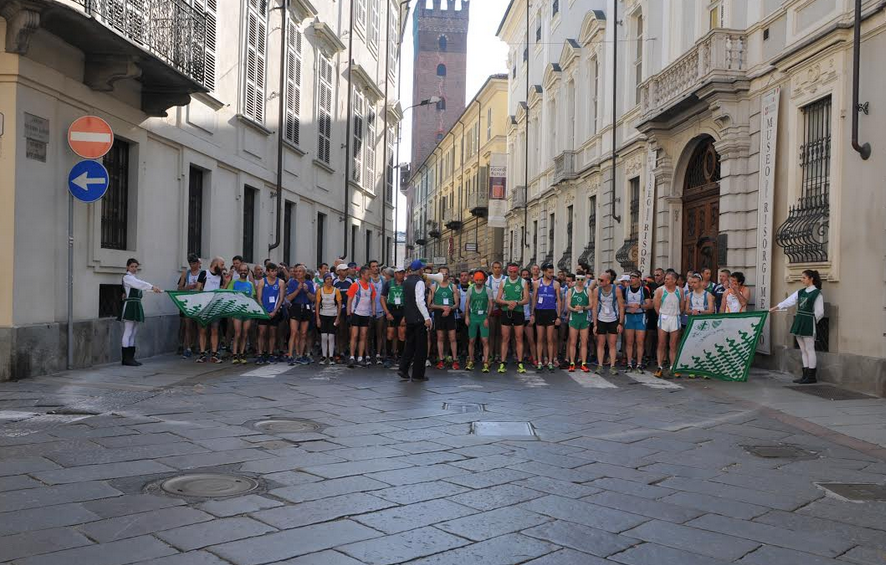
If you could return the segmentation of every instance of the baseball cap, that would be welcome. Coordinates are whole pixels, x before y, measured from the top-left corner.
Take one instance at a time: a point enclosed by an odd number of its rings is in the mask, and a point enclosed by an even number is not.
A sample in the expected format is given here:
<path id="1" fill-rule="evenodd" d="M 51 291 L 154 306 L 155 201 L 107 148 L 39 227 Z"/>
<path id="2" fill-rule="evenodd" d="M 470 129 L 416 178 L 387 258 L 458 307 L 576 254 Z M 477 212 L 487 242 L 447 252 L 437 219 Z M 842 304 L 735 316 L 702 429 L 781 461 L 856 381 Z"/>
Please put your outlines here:
<path id="1" fill-rule="evenodd" d="M 412 271 L 416 271 L 421 269 L 425 267 L 425 263 L 421 260 L 419 259 L 415 259 L 410 265 L 409 269 Z"/>
<path id="2" fill-rule="evenodd" d="M 347 264 L 347 267 L 352 269 L 357 268 L 357 264 L 355 262 L 351 262 Z"/>
<path id="3" fill-rule="evenodd" d="M 624 274 L 617 280 L 620 282 L 626 282 L 630 281 L 630 275 Z"/>
<path id="4" fill-rule="evenodd" d="M 323 279 L 324 280 L 328 278 L 330 279 L 334 277 L 333 276 L 331 273 L 328 272 L 324 274 Z"/>
<path id="5" fill-rule="evenodd" d="M 406 270 L 405 266 L 401 265 L 396 267 L 395 272 L 405 272 Z"/>
<path id="6" fill-rule="evenodd" d="M 342 263 L 343 264 L 339 264 L 336 268 L 336 271 L 347 271 L 349 267 L 346 264 Z"/>

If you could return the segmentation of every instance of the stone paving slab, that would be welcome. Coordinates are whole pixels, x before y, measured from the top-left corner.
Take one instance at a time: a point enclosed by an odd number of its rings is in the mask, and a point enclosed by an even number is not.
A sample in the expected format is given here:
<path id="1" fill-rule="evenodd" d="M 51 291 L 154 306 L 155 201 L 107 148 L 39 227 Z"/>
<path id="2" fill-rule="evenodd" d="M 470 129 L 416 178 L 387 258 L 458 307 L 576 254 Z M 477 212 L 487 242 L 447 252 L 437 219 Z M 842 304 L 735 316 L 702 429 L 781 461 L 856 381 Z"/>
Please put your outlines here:
<path id="1" fill-rule="evenodd" d="M 402 563 L 425 556 L 463 546 L 469 544 L 467 540 L 448 534 L 437 529 L 428 527 L 416 529 L 396 534 L 343 546 L 337 548 L 342 552 L 351 556 L 368 565 L 386 565 Z"/>
<path id="2" fill-rule="evenodd" d="M 309 526 L 266 535 L 241 541 L 227 543 L 211 547 L 211 552 L 236 565 L 262 565 L 316 552 L 337 546 L 380 536 L 379 532 L 348 520 L 333 522 Z"/>
<path id="3" fill-rule="evenodd" d="M 188 507 L 172 507 L 113 518 L 89 523 L 80 527 L 80 531 L 91 538 L 101 543 L 106 543 L 132 537 L 159 532 L 165 530 L 214 519 L 211 515 Z"/>
<path id="4" fill-rule="evenodd" d="M 477 510 L 443 499 L 437 499 L 409 505 L 396 507 L 355 517 L 354 520 L 387 534 L 394 534 L 477 513 Z"/>
<path id="5" fill-rule="evenodd" d="M 289 529 L 333 520 L 348 516 L 353 516 L 373 512 L 394 506 L 394 504 L 380 498 L 364 493 L 353 493 L 312 501 L 296 505 L 289 505 L 253 513 L 252 517 L 280 529 Z"/>
<path id="6" fill-rule="evenodd" d="M 40 553 L 50 553 L 82 546 L 90 545 L 92 542 L 86 536 L 69 529 L 60 528 L 56 529 L 50 529 L 34 532 L 27 532 L 0 538 L 0 562 L 7 561 Z"/>
<path id="7" fill-rule="evenodd" d="M 624 536 L 630 537 L 657 544 L 728 561 L 738 559 L 761 546 L 758 542 L 706 531 L 661 521 L 655 520 L 643 524 L 633 529 L 623 532 Z"/>
<path id="8" fill-rule="evenodd" d="M 531 512 L 515 507 L 501 508 L 441 523 L 436 527 L 453 534 L 475 541 L 482 541 L 536 526 L 551 521 L 549 517 Z"/>
<path id="9" fill-rule="evenodd" d="M 0 493 L 0 509 L 9 512 L 34 508 L 40 508 L 53 505 L 74 502 L 80 502 L 118 496 L 122 493 L 103 482 L 82 482 L 74 484 L 70 484 Z"/>
<path id="10" fill-rule="evenodd" d="M 127 565 L 133 563 L 171 555 L 177 552 L 164 543 L 150 536 L 143 536 L 105 544 L 98 544 L 17 560 L 14 565 L 71 565 L 75 564 L 102 565 Z"/>
<path id="11" fill-rule="evenodd" d="M 642 543 L 615 555 L 609 556 L 608 561 L 622 563 L 626 565 L 724 565 L 728 562 L 681 550 L 652 543 Z"/>
<path id="12" fill-rule="evenodd" d="M 181 551 L 189 551 L 226 542 L 253 537 L 278 530 L 267 525 L 245 517 L 239 517 L 214 520 L 203 523 L 191 525 L 160 532 L 155 534 L 160 539 Z"/>
<path id="13" fill-rule="evenodd" d="M 525 530 L 523 534 L 550 542 L 560 546 L 569 548 L 600 557 L 605 557 L 622 551 L 637 544 L 636 540 L 597 529 L 566 521 L 560 520 Z"/>
<path id="14" fill-rule="evenodd" d="M 511 565 L 526 562 L 535 558 L 555 551 L 559 547 L 549 543 L 519 534 L 509 534 L 441 553 L 411 562 L 410 565 L 462 565 L 473 563 L 488 565 Z"/>

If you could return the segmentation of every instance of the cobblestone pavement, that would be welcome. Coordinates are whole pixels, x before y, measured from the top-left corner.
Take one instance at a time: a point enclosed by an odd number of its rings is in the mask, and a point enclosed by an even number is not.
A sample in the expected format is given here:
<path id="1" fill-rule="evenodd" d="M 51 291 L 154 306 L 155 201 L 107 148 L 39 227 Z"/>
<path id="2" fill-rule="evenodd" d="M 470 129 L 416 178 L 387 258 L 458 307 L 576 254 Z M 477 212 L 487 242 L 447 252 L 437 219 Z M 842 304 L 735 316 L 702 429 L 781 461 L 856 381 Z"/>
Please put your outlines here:
<path id="1" fill-rule="evenodd" d="M 431 371 L 428 383 L 404 383 L 382 368 L 197 365 L 168 357 L 150 360 L 141 368 L 107 367 L 0 385 L 0 562 L 18 565 L 222 565 L 472 564 L 595 565 L 603 563 L 674 565 L 886 564 L 886 501 L 853 502 L 824 490 L 819 483 L 884 483 L 886 464 L 876 446 L 825 429 L 798 417 L 728 395 L 746 384 L 690 380 L 665 383 L 644 377 L 571 375 L 564 372 L 521 375 Z M 164 479 L 187 473 L 236 474 L 240 482 L 210 481 L 217 493 L 257 480 L 257 488 L 231 497 L 193 497 L 164 494 L 158 486 Z M 792 391 L 812 417 L 817 402 L 853 408 L 882 407 L 883 399 L 827 401 Z M 760 457 L 749 450 L 761 446 L 797 449 L 769 450 Z"/>

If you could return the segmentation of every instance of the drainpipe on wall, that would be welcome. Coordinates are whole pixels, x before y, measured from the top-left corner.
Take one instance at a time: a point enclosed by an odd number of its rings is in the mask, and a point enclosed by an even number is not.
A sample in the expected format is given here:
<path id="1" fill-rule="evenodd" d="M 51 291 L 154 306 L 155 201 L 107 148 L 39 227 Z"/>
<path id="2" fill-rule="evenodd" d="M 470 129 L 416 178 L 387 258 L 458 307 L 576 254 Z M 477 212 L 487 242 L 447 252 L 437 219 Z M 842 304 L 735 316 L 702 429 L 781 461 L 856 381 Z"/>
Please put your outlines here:
<path id="1" fill-rule="evenodd" d="M 529 134 L 529 92 L 530 68 L 529 51 L 530 29 L 530 0 L 526 0 L 526 41 L 525 45 L 526 53 L 526 73 L 525 96 L 526 103 L 525 114 L 525 132 L 524 155 L 524 215 L 523 238 L 521 244 L 520 265 L 524 266 L 524 256 L 525 250 L 528 245 L 528 184 L 529 150 L 528 146 Z"/>
<path id="2" fill-rule="evenodd" d="M 855 5 L 853 48 L 852 121 L 852 148 L 857 151 L 863 160 L 867 160 L 871 154 L 871 147 L 869 143 L 859 144 L 859 112 L 864 112 L 867 116 L 868 110 L 868 104 L 859 104 L 860 62 L 862 10 L 862 0 L 856 0 Z"/>
<path id="3" fill-rule="evenodd" d="M 349 227 L 349 184 L 351 157 L 351 128 L 353 105 L 352 99 L 353 95 L 352 81 L 353 61 L 352 57 L 353 51 L 355 0 L 352 0 L 350 6 L 348 47 L 347 62 L 348 67 L 347 72 L 347 85 L 348 91 L 347 98 L 346 121 L 345 159 L 344 180 L 343 227 L 344 237 L 343 257 L 347 258 L 348 253 Z M 351 258 L 352 262 L 356 258 Z"/>
<path id="4" fill-rule="evenodd" d="M 276 233 L 274 242 L 269 245 L 269 252 L 280 246 L 282 233 L 283 181 L 283 151 L 285 107 L 285 85 L 286 77 L 288 6 L 289 0 L 282 0 L 281 23 L 280 79 L 278 100 L 279 104 L 277 140 L 277 175 L 276 190 L 277 194 L 276 213 Z"/>
<path id="5" fill-rule="evenodd" d="M 617 187 L 616 183 L 617 143 L 617 100 L 618 58 L 618 0 L 613 0 L 613 12 L 614 16 L 613 23 L 613 71 L 612 75 L 613 79 L 612 138 L 612 175 L 611 216 L 614 222 L 621 223 L 621 217 L 616 214 L 616 193 Z M 614 251 L 614 231 L 612 235 L 613 247 Z"/>
<path id="6" fill-rule="evenodd" d="M 386 214 L 388 182 L 388 175 L 391 174 L 391 196 L 393 200 L 393 168 L 389 167 L 388 144 L 388 112 L 389 61 L 390 51 L 390 19 L 391 5 L 389 0 L 385 0 L 386 4 L 386 19 L 385 62 L 384 79 L 385 83 L 383 108 L 384 114 L 383 159 L 383 184 L 381 210 L 381 243 L 383 247 L 382 258 L 382 265 L 388 266 L 387 258 L 389 250 L 386 241 Z M 396 241 L 396 233 L 394 239 Z"/>

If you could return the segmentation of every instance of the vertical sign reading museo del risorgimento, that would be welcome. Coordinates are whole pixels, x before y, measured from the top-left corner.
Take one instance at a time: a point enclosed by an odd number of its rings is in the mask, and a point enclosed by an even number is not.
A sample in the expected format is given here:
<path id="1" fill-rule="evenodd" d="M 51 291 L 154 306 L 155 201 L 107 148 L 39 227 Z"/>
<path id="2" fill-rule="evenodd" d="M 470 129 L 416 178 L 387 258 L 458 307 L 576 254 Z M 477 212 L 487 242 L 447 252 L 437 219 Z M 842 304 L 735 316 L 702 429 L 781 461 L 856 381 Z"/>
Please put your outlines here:
<path id="1" fill-rule="evenodd" d="M 506 214 L 507 210 L 506 190 L 507 156 L 504 154 L 499 154 L 495 153 L 490 156 L 488 198 L 489 196 L 487 223 L 489 227 L 503 228 L 507 226 Z"/>
<path id="2" fill-rule="evenodd" d="M 777 137 L 780 91 L 780 87 L 776 87 L 763 95 L 761 113 L 761 137 L 758 206 L 757 241 L 757 273 L 755 310 L 769 310 L 771 303 L 771 285 L 773 212 Z M 757 347 L 758 353 L 771 354 L 770 333 L 770 323 L 767 316 Z"/>
<path id="3" fill-rule="evenodd" d="M 656 166 L 657 157 L 656 150 L 650 146 L 648 148 L 646 170 L 646 180 L 644 192 L 639 248 L 638 267 L 640 272 L 644 275 L 650 274 L 652 249 L 652 235 L 655 201 L 655 180 L 654 169 Z"/>

